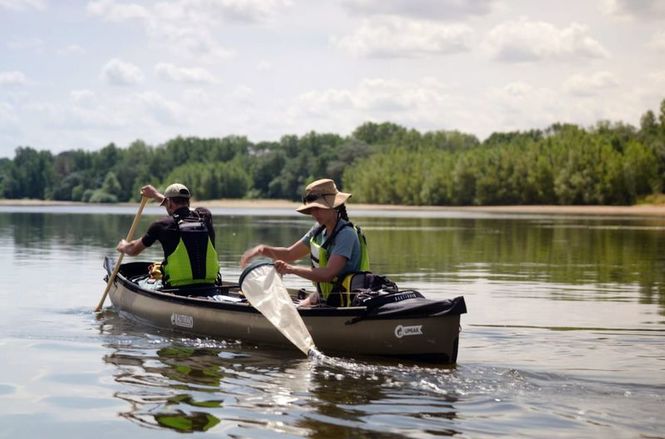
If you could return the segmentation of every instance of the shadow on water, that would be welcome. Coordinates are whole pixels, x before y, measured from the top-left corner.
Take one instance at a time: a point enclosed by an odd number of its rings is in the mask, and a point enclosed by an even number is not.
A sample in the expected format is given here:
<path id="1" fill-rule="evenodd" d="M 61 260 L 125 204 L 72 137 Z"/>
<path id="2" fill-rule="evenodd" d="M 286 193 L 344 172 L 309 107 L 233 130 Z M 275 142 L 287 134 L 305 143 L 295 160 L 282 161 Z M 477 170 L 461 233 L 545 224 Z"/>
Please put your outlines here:
<path id="1" fill-rule="evenodd" d="M 231 340 L 188 338 L 174 333 L 141 327 L 107 311 L 97 323 L 98 329 L 105 339 L 108 352 L 102 359 L 117 369 L 112 376 L 122 389 L 113 395 L 126 402 L 129 407 L 120 416 L 143 427 L 168 429 L 184 432 L 208 431 L 241 432 L 246 435 L 277 431 L 296 436 L 319 437 L 361 436 L 367 434 L 377 437 L 404 437 L 404 433 L 389 433 L 402 428 L 391 424 L 398 415 L 409 428 L 426 430 L 429 422 L 432 434 L 456 434 L 449 421 L 456 418 L 457 391 L 447 387 L 446 378 L 455 373 L 455 368 L 421 367 L 385 359 L 364 360 L 327 357 L 311 360 L 294 350 L 260 347 Z"/>

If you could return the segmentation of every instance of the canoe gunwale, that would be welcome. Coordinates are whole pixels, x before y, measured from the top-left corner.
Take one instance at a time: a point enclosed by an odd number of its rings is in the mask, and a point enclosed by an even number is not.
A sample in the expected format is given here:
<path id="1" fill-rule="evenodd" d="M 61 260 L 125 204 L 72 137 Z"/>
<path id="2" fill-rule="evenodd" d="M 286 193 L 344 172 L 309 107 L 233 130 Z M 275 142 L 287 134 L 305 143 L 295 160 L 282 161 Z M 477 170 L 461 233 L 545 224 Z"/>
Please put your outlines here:
<path id="1" fill-rule="evenodd" d="M 216 301 L 212 300 L 205 296 L 196 296 L 180 295 L 154 290 L 149 290 L 141 287 L 126 277 L 122 273 L 118 273 L 115 282 L 120 282 L 123 287 L 136 294 L 157 300 L 169 302 L 177 304 L 239 312 L 245 312 L 255 314 L 260 313 L 247 302 L 236 303 L 230 302 Z M 324 307 L 316 308 L 301 308 L 297 310 L 302 315 L 331 316 L 342 316 L 355 317 L 361 314 L 365 311 L 366 307 L 348 307 L 344 308 Z"/>

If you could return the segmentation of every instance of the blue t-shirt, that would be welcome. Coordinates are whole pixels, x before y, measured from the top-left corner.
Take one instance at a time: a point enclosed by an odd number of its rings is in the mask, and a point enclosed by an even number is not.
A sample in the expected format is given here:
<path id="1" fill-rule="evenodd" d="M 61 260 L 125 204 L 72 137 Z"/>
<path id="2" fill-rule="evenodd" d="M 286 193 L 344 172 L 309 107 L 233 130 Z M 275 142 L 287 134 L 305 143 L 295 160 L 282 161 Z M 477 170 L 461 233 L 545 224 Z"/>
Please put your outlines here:
<path id="1" fill-rule="evenodd" d="M 359 239 L 356 231 L 354 227 L 344 225 L 349 223 L 341 218 L 336 226 L 336 230 L 339 230 L 333 240 L 328 246 L 329 260 L 332 255 L 339 255 L 344 257 L 347 261 L 338 276 L 342 276 L 348 273 L 360 271 L 361 252 Z M 300 241 L 310 247 L 310 239 L 321 226 L 317 222 L 303 237 Z M 325 229 L 315 238 L 315 242 L 320 245 L 324 243 L 327 238 Z"/>

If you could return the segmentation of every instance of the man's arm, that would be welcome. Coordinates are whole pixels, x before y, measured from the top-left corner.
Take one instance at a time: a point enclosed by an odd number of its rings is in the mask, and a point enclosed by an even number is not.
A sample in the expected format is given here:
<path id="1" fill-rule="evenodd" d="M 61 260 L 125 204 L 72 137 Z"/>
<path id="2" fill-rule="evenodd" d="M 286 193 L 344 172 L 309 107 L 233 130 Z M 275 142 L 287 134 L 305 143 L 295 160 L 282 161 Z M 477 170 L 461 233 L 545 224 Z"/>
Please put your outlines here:
<path id="1" fill-rule="evenodd" d="M 164 195 L 162 194 L 155 188 L 151 185 L 147 185 L 142 187 L 141 192 L 142 196 L 152 199 L 160 203 L 164 200 Z"/>
<path id="2" fill-rule="evenodd" d="M 135 256 L 141 253 L 146 247 L 143 243 L 142 238 L 140 238 L 129 242 L 124 239 L 119 242 L 116 248 L 119 252 L 126 254 L 130 256 Z"/>

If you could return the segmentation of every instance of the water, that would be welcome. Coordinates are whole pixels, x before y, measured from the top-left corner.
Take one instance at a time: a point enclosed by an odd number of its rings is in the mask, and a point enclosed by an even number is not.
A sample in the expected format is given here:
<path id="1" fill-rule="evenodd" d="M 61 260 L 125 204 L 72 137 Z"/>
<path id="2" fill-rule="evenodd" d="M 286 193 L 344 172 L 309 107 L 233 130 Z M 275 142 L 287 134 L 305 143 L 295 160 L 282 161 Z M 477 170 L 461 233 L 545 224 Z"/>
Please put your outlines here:
<path id="1" fill-rule="evenodd" d="M 665 437 L 665 218 L 647 218 L 473 214 L 459 213 L 349 212 L 368 235 L 373 267 L 404 286 L 415 287 L 431 298 L 464 295 L 470 313 L 463 315 L 458 366 L 448 367 L 374 358 L 333 358 L 308 360 L 296 350 L 277 349 L 231 340 L 194 338 L 131 323 L 117 316 L 109 306 L 99 317 L 92 312 L 104 290 L 102 259 L 128 231 L 135 211 L 129 207 L 37 208 L 0 207 L 0 438 L 174 437 L 185 431 L 215 437 L 470 437 L 539 437 L 544 438 Z M 238 259 L 246 248 L 259 242 L 290 244 L 308 229 L 308 218 L 283 210 L 224 209 L 214 212 L 224 276 L 230 279 L 239 275 Z M 161 211 L 148 207 L 138 230 L 143 230 Z M 139 257 L 143 260 L 158 260 L 161 256 L 157 247 Z M 286 276 L 285 284 L 300 287 L 308 283 Z"/>

